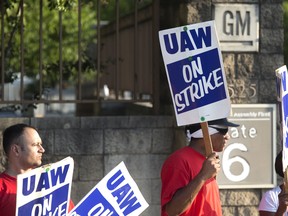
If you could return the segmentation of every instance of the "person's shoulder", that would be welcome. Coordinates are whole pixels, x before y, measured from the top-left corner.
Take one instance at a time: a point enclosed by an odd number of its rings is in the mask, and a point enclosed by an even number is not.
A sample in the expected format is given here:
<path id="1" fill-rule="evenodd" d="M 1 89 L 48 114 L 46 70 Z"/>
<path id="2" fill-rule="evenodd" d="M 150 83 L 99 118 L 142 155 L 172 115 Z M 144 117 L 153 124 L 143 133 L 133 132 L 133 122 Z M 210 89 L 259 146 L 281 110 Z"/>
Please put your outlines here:
<path id="1" fill-rule="evenodd" d="M 263 211 L 276 212 L 278 207 L 279 199 L 278 200 L 278 195 L 281 191 L 281 188 L 278 186 L 275 187 L 270 189 L 269 189 L 264 193 L 259 204 L 258 209 L 259 211 Z"/>
<path id="2" fill-rule="evenodd" d="M 278 195 L 281 191 L 281 188 L 279 186 L 275 186 L 275 187 L 268 190 L 264 193 L 264 196 L 269 197 L 278 197 Z"/>
<path id="3" fill-rule="evenodd" d="M 0 190 L 1 192 L 4 188 L 6 190 L 7 188 L 11 189 L 16 188 L 17 182 L 17 181 L 16 177 L 11 176 L 7 174 L 4 172 L 3 171 L 0 175 Z"/>
<path id="4" fill-rule="evenodd" d="M 180 157 L 185 157 L 187 155 L 188 157 L 192 157 L 190 156 L 192 155 L 196 157 L 197 156 L 201 156 L 199 152 L 198 152 L 192 148 L 188 146 L 184 146 L 186 147 L 183 147 L 177 150 L 171 154 L 171 157 L 174 157 L 172 156 L 176 157 L 180 155 L 182 156 Z"/>
<path id="5" fill-rule="evenodd" d="M 171 156 L 170 154 L 169 158 L 178 157 L 180 155 L 186 154 L 187 152 L 191 151 L 191 148 L 187 146 L 180 148 L 171 153 Z"/>
<path id="6" fill-rule="evenodd" d="M 276 186 L 266 191 L 268 193 L 280 193 L 281 191 L 281 189 L 279 185 Z"/>
<path id="7" fill-rule="evenodd" d="M 186 146 L 175 151 L 171 154 L 169 155 L 164 164 L 175 164 L 180 163 L 185 161 L 189 158 L 194 157 L 195 152 L 196 151 L 191 148 L 192 147 Z"/>
<path id="8" fill-rule="evenodd" d="M 11 176 L 7 174 L 4 172 L 3 171 L 0 175 L 0 182 L 6 182 L 7 181 L 12 182 L 16 181 L 16 177 Z"/>
<path id="9" fill-rule="evenodd" d="M 0 175 L 0 180 L 4 178 L 6 174 L 4 173 L 6 172 L 1 172 Z"/>
<path id="10" fill-rule="evenodd" d="M 4 181 L 5 173 L 3 172 L 1 173 L 0 174 L 0 192 L 2 190 L 4 186 L 4 183 L 5 179 Z"/>

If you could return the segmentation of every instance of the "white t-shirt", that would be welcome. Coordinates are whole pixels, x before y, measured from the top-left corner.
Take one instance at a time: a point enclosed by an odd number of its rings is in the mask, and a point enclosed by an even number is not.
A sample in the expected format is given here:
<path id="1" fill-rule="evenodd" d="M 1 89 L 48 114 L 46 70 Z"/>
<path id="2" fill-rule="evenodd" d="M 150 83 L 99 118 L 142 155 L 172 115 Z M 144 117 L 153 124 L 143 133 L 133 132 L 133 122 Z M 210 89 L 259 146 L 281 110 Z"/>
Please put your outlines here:
<path id="1" fill-rule="evenodd" d="M 281 191 L 281 188 L 278 186 L 277 186 L 272 189 L 265 192 L 260 202 L 258 209 L 260 211 L 276 212 L 278 208 L 279 204 L 278 196 Z M 288 211 L 286 210 L 285 216 L 288 216 Z"/>

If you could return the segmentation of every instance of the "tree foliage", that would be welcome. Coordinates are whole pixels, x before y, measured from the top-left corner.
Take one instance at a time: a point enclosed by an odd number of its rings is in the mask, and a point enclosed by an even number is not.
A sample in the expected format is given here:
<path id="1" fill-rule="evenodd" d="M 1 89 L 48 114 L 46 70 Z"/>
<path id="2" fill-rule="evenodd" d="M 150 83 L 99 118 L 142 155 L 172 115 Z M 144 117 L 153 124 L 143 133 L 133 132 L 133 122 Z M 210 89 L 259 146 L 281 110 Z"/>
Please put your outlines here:
<path id="1" fill-rule="evenodd" d="M 43 1 L 42 14 L 43 14 L 42 25 L 42 30 L 40 28 L 40 0 L 33 0 L 25 1 L 23 8 L 21 7 L 22 1 L 6 1 L 4 18 L 5 48 L 4 56 L 5 58 L 5 66 L 6 82 L 13 81 L 15 78 L 14 74 L 20 71 L 21 53 L 23 49 L 23 58 L 25 75 L 32 77 L 36 77 L 40 73 L 39 69 L 40 67 L 39 62 L 42 61 L 42 71 L 43 77 L 47 86 L 53 86 L 59 81 L 59 66 L 60 52 L 62 57 L 63 71 L 63 79 L 68 81 L 73 78 L 77 69 L 79 60 L 78 51 L 78 8 L 75 0 L 57 1 L 55 0 Z M 96 43 L 96 32 L 95 27 L 97 22 L 95 5 L 88 1 L 82 5 L 81 18 L 81 26 L 82 30 L 81 43 L 81 50 L 84 51 L 81 56 L 83 63 L 88 68 L 83 68 L 84 71 L 95 70 L 95 63 L 85 55 L 85 51 L 89 44 Z M 62 30 L 61 35 L 62 42 L 60 50 L 60 23 L 62 23 Z M 42 43 L 41 54 L 42 60 L 40 58 L 40 38 Z M 21 17 L 23 14 L 23 28 L 21 26 Z M 21 37 L 21 28 L 23 31 L 23 37 Z M 23 40 L 23 45 L 21 48 L 21 40 Z M 42 32 L 42 39 L 40 36 L 40 32 Z M 61 15 L 62 19 L 59 18 Z"/>
<path id="2" fill-rule="evenodd" d="M 12 82 L 16 78 L 16 74 L 21 70 L 21 51 L 23 48 L 24 75 L 36 78 L 41 72 L 44 82 L 44 87 L 54 87 L 59 81 L 60 62 L 62 67 L 62 79 L 66 82 L 73 82 L 77 77 L 77 72 L 79 65 L 79 60 L 81 60 L 82 70 L 85 74 L 84 78 L 91 79 L 96 74 L 97 62 L 95 58 L 96 52 L 92 54 L 87 51 L 97 44 L 97 0 L 82 0 L 81 3 L 81 53 L 79 57 L 78 49 L 78 15 L 78 0 L 31 0 L 27 1 L 19 0 L 5 0 L 0 3 L 5 12 L 1 18 L 4 19 L 4 31 L 5 39 L 3 44 L 5 52 L 0 54 L 5 56 L 5 82 Z M 112 22 L 115 18 L 116 10 L 116 3 L 119 6 L 120 16 L 124 15 L 134 10 L 136 1 L 141 8 L 152 0 L 127 0 L 123 1 L 117 0 L 100 0 L 101 10 L 101 20 Z M 41 7 L 43 16 L 42 22 L 40 22 L 40 11 Z M 23 28 L 21 26 L 21 18 L 23 14 Z M 61 50 L 60 47 L 60 28 L 61 30 Z M 23 29 L 23 37 L 21 39 L 21 29 Z M 23 47 L 21 47 L 21 40 L 23 40 Z M 42 31 L 40 28 L 40 23 L 42 23 Z M 39 2 L 43 2 L 42 8 Z M 62 30 L 60 27 L 60 22 L 62 25 Z M 42 62 L 41 66 L 38 62 Z M 21 4 L 24 5 L 22 9 Z M 40 38 L 40 32 L 42 33 Z"/>

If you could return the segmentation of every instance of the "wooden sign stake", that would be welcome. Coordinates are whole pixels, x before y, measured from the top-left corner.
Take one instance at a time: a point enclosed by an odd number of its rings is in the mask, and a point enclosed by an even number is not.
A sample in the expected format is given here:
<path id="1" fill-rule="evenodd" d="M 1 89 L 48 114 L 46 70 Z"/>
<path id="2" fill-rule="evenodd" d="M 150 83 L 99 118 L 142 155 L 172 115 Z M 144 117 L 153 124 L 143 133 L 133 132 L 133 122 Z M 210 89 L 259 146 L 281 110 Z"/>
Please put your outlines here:
<path id="1" fill-rule="evenodd" d="M 205 144 L 206 156 L 208 156 L 213 152 L 213 148 L 210 135 L 209 136 L 208 123 L 206 122 L 202 122 L 201 124 L 200 122 L 203 134 L 203 136 Z"/>

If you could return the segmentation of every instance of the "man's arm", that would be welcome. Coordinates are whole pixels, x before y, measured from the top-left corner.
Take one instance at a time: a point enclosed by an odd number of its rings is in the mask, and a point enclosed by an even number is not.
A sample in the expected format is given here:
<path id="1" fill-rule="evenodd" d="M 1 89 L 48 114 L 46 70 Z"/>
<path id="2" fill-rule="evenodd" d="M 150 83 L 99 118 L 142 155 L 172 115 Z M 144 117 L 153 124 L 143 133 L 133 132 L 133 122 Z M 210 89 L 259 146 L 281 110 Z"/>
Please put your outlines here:
<path id="1" fill-rule="evenodd" d="M 188 207 L 189 207 L 200 190 L 207 180 L 216 176 L 220 169 L 219 159 L 217 158 L 216 153 L 212 153 L 205 161 L 203 164 L 202 168 L 198 175 L 188 184 L 184 187 L 176 192 L 171 200 L 165 205 L 165 209 L 166 213 L 170 216 L 173 216 L 178 215 L 186 211 Z"/>

